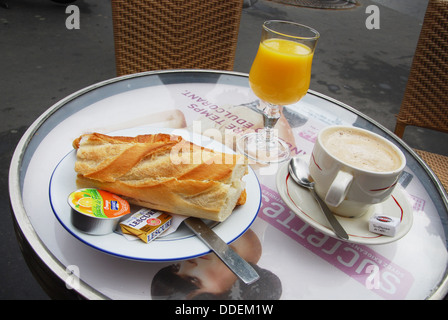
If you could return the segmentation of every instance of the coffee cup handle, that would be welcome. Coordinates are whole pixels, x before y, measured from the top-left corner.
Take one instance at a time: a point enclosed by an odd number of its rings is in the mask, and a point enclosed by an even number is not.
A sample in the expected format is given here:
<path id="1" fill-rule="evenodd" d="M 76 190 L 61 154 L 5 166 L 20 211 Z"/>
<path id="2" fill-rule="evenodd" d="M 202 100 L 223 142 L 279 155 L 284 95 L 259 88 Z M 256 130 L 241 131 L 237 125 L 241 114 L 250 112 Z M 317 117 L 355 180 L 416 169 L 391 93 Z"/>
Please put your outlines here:
<path id="1" fill-rule="evenodd" d="M 325 198 L 325 202 L 329 205 L 335 207 L 339 206 L 345 198 L 354 177 L 350 173 L 343 171 L 339 171 L 337 175 L 333 181 L 327 193 Z"/>

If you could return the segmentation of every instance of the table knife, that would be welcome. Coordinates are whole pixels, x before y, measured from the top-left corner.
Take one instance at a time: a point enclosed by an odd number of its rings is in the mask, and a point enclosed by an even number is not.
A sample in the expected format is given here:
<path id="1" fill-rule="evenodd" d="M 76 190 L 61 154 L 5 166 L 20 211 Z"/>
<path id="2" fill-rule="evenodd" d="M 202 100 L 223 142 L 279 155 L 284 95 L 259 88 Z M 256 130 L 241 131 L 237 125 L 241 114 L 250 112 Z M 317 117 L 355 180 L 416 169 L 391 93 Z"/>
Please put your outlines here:
<path id="1" fill-rule="evenodd" d="M 242 258 L 231 248 L 211 229 L 199 218 L 190 217 L 183 222 L 193 231 L 195 235 L 207 245 L 225 264 L 232 272 L 246 284 L 250 284 L 259 279 L 259 275 L 249 263 Z"/>

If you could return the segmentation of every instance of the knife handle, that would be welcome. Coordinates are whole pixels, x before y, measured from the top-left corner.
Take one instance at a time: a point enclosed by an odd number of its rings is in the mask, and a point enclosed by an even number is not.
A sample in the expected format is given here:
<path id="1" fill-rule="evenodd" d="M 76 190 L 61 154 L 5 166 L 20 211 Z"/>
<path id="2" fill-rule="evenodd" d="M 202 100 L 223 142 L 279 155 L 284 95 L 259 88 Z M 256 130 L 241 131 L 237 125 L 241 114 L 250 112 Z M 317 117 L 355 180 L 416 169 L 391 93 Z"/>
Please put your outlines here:
<path id="1" fill-rule="evenodd" d="M 196 218 L 189 218 L 184 221 L 187 226 L 215 253 L 232 272 L 246 284 L 250 284 L 253 283 L 259 279 L 259 275 L 249 263 L 242 258 L 231 248 L 211 229 L 200 219 Z"/>

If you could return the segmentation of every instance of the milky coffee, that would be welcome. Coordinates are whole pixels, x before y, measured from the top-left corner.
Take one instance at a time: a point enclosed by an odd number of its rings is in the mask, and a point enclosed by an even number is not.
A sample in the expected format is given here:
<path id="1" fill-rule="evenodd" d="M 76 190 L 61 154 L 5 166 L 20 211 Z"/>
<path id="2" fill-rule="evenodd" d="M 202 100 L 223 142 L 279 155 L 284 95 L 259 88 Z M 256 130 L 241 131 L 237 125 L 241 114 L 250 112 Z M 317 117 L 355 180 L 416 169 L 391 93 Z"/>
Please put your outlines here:
<path id="1" fill-rule="evenodd" d="M 324 146 L 330 154 L 341 161 L 359 169 L 364 170 L 378 172 L 389 172 L 400 168 L 402 161 L 400 157 L 394 149 L 388 144 L 375 136 L 362 131 L 348 128 L 335 128 L 332 130 L 328 130 L 322 137 L 322 142 Z"/>

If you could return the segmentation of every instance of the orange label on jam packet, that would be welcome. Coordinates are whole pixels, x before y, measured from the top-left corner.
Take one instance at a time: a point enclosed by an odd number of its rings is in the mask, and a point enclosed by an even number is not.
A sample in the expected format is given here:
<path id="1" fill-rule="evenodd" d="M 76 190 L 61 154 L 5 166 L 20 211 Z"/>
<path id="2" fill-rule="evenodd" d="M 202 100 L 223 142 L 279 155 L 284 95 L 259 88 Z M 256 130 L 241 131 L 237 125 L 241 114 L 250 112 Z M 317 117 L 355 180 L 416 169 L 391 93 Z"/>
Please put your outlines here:
<path id="1" fill-rule="evenodd" d="M 68 201 L 71 207 L 75 210 L 84 214 L 102 218 L 115 218 L 130 213 L 130 207 L 128 202 L 116 195 L 106 191 L 89 188 L 78 190 L 70 194 Z"/>

